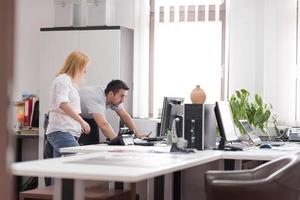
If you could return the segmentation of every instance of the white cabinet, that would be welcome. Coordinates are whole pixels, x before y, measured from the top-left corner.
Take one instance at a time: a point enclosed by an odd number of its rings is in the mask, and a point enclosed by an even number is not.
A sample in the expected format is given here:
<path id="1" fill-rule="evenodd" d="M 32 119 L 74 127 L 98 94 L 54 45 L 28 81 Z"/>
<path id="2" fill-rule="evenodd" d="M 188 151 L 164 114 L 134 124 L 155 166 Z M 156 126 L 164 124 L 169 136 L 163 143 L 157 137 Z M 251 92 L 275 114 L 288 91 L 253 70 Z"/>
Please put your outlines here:
<path id="1" fill-rule="evenodd" d="M 111 27 L 104 26 L 106 27 L 100 27 L 54 28 L 41 28 L 40 65 L 39 87 L 40 107 L 40 134 L 41 138 L 40 145 L 40 155 L 42 155 L 43 147 L 43 136 L 44 132 L 43 127 L 44 114 L 48 112 L 49 98 L 49 91 L 52 83 L 59 69 L 64 63 L 65 58 L 73 51 L 78 49 L 83 51 L 91 58 L 91 62 L 87 69 L 87 73 L 85 77 L 85 81 L 84 85 L 101 85 L 105 86 L 108 82 L 114 79 L 120 79 L 126 82 L 130 88 L 127 100 L 124 105 L 130 114 L 132 113 L 132 100 L 133 78 L 133 31 L 126 28 L 117 26 Z M 108 120 L 111 124 L 115 131 L 117 131 L 119 126 L 119 119 L 114 112 L 108 110 L 107 117 Z"/>

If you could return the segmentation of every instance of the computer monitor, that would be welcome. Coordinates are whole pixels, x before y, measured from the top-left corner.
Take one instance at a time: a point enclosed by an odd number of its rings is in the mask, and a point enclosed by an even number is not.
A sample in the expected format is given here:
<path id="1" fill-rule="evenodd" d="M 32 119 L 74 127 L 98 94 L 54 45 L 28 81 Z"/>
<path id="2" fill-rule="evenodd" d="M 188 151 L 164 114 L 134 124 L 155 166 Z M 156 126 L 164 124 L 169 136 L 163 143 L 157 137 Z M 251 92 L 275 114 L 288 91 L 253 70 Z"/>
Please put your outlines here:
<path id="1" fill-rule="evenodd" d="M 223 101 L 218 101 L 217 103 L 216 101 L 215 112 L 216 118 L 220 133 L 220 135 L 224 141 L 228 141 L 229 142 L 238 140 L 238 136 L 236 134 L 235 127 L 233 119 L 232 114 L 230 107 L 229 102 Z"/>
<path id="2" fill-rule="evenodd" d="M 168 129 L 170 129 L 171 131 L 173 120 L 177 117 L 183 116 L 183 105 L 184 98 L 176 97 L 164 97 L 163 104 L 162 114 L 161 121 L 161 125 L 160 132 L 159 136 L 165 136 Z M 177 131 L 180 132 L 180 131 L 181 130 Z"/>

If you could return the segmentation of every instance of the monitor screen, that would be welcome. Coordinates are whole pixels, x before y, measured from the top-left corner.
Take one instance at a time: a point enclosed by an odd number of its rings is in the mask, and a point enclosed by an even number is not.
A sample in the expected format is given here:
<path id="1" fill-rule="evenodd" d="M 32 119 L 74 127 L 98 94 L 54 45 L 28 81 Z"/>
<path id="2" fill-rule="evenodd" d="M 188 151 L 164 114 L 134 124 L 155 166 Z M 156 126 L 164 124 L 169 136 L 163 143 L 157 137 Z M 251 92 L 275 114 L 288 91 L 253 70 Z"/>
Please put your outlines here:
<path id="1" fill-rule="evenodd" d="M 175 118 L 181 115 L 182 117 L 183 113 L 183 105 L 184 98 L 174 97 L 164 97 L 162 113 L 161 121 L 161 125 L 160 132 L 159 136 L 165 136 L 168 129 L 170 129 L 171 131 L 173 121 Z"/>
<path id="2" fill-rule="evenodd" d="M 215 111 L 217 122 L 219 129 L 221 137 L 225 139 L 227 141 L 233 141 L 238 140 L 238 138 L 236 134 L 235 127 L 230 107 L 229 102 L 223 101 L 217 101 L 216 104 Z"/>
<path id="3" fill-rule="evenodd" d="M 255 131 L 254 130 L 251 126 L 248 120 L 239 120 L 240 123 L 244 130 L 248 133 Z"/>
<path id="4" fill-rule="evenodd" d="M 255 132 L 255 131 L 252 127 L 248 120 L 239 120 L 240 123 L 243 128 L 248 136 L 249 136 L 250 140 L 255 144 L 258 145 L 261 143 L 261 139 L 259 137 Z"/>

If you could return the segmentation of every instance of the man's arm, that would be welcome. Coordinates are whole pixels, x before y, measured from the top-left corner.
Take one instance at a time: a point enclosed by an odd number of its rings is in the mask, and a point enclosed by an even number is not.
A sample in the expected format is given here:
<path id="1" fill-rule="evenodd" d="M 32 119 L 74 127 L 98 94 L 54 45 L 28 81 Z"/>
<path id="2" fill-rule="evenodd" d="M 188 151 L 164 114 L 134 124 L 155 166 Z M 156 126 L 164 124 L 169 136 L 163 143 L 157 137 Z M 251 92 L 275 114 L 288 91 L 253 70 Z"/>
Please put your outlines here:
<path id="1" fill-rule="evenodd" d="M 133 120 L 126 110 L 122 107 L 117 110 L 116 111 L 120 118 L 122 119 L 126 126 L 132 130 L 134 130 L 135 134 L 135 136 L 139 138 L 141 137 L 145 137 L 144 135 L 140 133 L 135 124 Z"/>
<path id="2" fill-rule="evenodd" d="M 107 121 L 101 114 L 97 113 L 93 113 L 93 118 L 96 122 L 98 126 L 101 130 L 104 135 L 111 140 L 114 139 L 117 135 L 117 133 L 115 133 L 111 126 Z"/>

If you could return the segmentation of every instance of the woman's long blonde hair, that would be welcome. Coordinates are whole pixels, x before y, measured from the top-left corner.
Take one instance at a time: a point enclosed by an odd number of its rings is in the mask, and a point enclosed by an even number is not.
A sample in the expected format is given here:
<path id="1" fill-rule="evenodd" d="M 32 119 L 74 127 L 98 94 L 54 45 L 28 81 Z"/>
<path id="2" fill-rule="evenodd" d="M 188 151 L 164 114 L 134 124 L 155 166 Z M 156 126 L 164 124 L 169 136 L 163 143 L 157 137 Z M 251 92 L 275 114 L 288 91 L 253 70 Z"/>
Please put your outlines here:
<path id="1" fill-rule="evenodd" d="M 81 73 L 85 66 L 90 62 L 90 58 L 85 54 L 82 52 L 78 50 L 74 51 L 66 58 L 66 59 L 63 66 L 59 71 L 57 75 L 64 74 L 64 73 L 70 76 L 73 80 L 77 82 L 81 82 L 83 78 L 82 76 L 83 74 Z"/>

